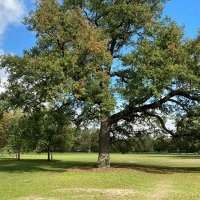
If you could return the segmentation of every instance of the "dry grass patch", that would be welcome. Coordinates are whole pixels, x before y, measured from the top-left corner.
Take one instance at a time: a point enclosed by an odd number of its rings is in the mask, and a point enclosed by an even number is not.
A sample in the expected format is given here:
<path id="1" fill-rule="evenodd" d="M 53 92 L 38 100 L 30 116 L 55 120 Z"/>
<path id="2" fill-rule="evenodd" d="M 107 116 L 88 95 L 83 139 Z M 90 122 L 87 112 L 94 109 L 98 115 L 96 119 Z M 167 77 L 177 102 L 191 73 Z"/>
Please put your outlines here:
<path id="1" fill-rule="evenodd" d="M 83 194 L 83 193 L 88 194 L 94 195 L 99 194 L 112 197 L 121 197 L 130 196 L 134 196 L 137 192 L 131 189 L 120 189 L 116 188 L 110 189 L 105 189 L 89 188 L 65 188 L 61 189 L 57 189 L 56 192 L 70 192 L 80 194 L 80 193 Z"/>
<path id="2" fill-rule="evenodd" d="M 160 181 L 156 186 L 154 190 L 149 195 L 149 199 L 156 200 L 165 200 L 169 199 L 169 194 L 174 191 L 172 189 L 172 185 L 169 181 L 165 180 L 166 181 Z"/>
<path id="3" fill-rule="evenodd" d="M 102 173 L 109 172 L 127 172 L 135 170 L 133 167 L 133 169 L 131 168 L 115 167 L 105 168 L 89 167 L 81 167 L 83 168 L 77 167 L 72 168 L 66 169 L 66 172 L 104 172 Z"/>

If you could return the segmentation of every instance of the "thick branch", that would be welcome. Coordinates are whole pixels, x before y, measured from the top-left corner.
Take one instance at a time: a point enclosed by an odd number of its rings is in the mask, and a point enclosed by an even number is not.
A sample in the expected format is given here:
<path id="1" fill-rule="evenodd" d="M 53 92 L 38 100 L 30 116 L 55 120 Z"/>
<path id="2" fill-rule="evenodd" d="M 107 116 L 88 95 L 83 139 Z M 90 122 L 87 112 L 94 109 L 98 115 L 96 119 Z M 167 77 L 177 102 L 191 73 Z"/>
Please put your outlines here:
<path id="1" fill-rule="evenodd" d="M 145 104 L 140 106 L 133 106 L 130 104 L 123 110 L 111 116 L 111 121 L 112 123 L 116 123 L 120 120 L 124 119 L 126 117 L 124 116 L 131 118 L 133 114 L 135 114 L 139 112 L 144 113 L 144 112 L 149 110 L 150 109 L 155 109 L 160 107 L 165 103 L 171 99 L 173 97 L 177 96 L 181 96 L 190 100 L 196 101 L 200 101 L 200 96 L 195 95 L 191 95 L 191 91 L 175 90 L 173 92 L 172 90 L 169 94 L 162 98 L 161 99 L 149 104 Z"/>
<path id="2" fill-rule="evenodd" d="M 175 134 L 175 133 L 167 128 L 164 121 L 161 116 L 157 115 L 158 114 L 151 112 L 147 112 L 146 110 L 145 114 L 151 117 L 152 117 L 156 118 L 159 122 L 161 126 L 162 129 L 172 136 Z"/>
<path id="3" fill-rule="evenodd" d="M 110 73 L 111 78 L 112 77 L 119 77 L 123 82 L 128 83 L 128 78 L 129 78 L 128 74 L 128 70 L 126 70 L 122 71 L 114 72 Z"/>
<path id="4" fill-rule="evenodd" d="M 169 101 L 178 105 L 185 111 L 187 112 L 188 110 L 186 107 L 186 105 L 174 99 L 170 99 Z"/>
<path id="5" fill-rule="evenodd" d="M 113 72 L 110 74 L 112 77 L 117 76 L 121 78 L 127 78 L 128 79 L 129 78 L 128 74 L 129 70 L 122 70 L 124 71 L 119 71 Z"/>

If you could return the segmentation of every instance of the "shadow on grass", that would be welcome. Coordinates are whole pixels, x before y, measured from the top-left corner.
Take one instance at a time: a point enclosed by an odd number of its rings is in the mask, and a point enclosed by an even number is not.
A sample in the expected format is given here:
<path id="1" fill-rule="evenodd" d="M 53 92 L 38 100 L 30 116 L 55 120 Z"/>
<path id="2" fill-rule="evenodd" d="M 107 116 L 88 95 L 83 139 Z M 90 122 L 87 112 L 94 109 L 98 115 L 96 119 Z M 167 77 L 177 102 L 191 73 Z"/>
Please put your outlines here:
<path id="1" fill-rule="evenodd" d="M 145 164 L 138 164 L 134 163 L 130 164 L 122 163 L 116 163 L 111 167 L 116 168 L 127 169 L 131 169 L 140 171 L 148 173 L 164 174 L 179 173 L 200 173 L 200 167 L 176 167 L 164 166 Z"/>
<path id="2" fill-rule="evenodd" d="M 174 158 L 187 159 L 200 159 L 200 155 L 178 155 L 174 156 Z"/>
<path id="3" fill-rule="evenodd" d="M 53 161 L 41 160 L 32 159 L 34 160 L 28 159 L 24 159 L 19 161 L 12 159 L 3 159 L 1 160 L 0 161 L 0 172 L 11 172 L 9 173 L 16 172 L 64 172 L 68 169 L 77 167 L 78 168 L 92 168 L 96 167 L 96 163 L 90 162 L 70 161 L 63 161 L 55 160 Z"/>
<path id="4" fill-rule="evenodd" d="M 200 159 L 200 154 L 188 154 L 190 153 L 186 154 L 187 153 L 181 154 L 176 153 L 162 154 L 157 153 L 159 154 L 148 153 L 150 154 L 143 154 L 147 156 L 149 157 L 147 158 L 173 158 L 188 159 Z M 140 155 L 142 155 L 142 154 L 138 154 Z M 136 155 L 137 155 L 137 154 L 133 154 Z"/>
<path id="5" fill-rule="evenodd" d="M 200 167 L 173 167 L 165 166 L 151 165 L 147 165 L 132 163 L 112 163 L 111 168 L 107 170 L 108 169 L 103 169 L 93 170 L 96 169 L 96 162 L 71 161 L 63 161 L 57 160 L 49 162 L 50 161 L 42 160 L 34 160 L 36 159 L 31 160 L 29 159 L 25 160 L 17 161 L 13 159 L 1 159 L 0 162 L 0 172 L 14 173 L 33 172 L 67 172 L 74 169 L 79 170 L 89 171 L 102 172 L 108 171 L 108 172 L 118 170 L 122 171 L 131 170 L 136 170 L 148 173 L 164 174 L 175 173 L 200 173 Z"/>

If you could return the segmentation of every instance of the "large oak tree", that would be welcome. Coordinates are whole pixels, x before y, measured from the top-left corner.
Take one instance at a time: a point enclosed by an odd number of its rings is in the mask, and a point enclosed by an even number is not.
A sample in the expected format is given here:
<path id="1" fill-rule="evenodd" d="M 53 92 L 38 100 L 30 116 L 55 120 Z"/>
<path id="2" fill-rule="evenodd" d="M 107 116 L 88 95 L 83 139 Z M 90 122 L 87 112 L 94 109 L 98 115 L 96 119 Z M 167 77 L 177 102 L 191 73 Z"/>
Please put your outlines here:
<path id="1" fill-rule="evenodd" d="M 199 38 L 192 40 L 185 40 L 182 30 L 173 21 L 161 19 L 161 14 L 165 1 L 161 0 L 79 0 L 75 1 L 71 0 L 58 1 L 54 0 L 39 0 L 36 8 L 25 21 L 31 31 L 35 32 L 37 36 L 37 43 L 32 49 L 25 51 L 23 57 L 13 56 L 5 56 L 2 61 L 2 67 L 8 71 L 9 75 L 7 91 L 3 97 L 9 101 L 11 105 L 22 108 L 27 112 L 44 109 L 46 104 L 55 110 L 61 110 L 70 112 L 77 127 L 86 122 L 98 121 L 100 125 L 99 146 L 99 154 L 98 163 L 101 168 L 110 166 L 109 151 L 111 133 L 115 134 L 116 127 L 126 130 L 139 120 L 143 122 L 152 122 L 152 119 L 168 133 L 173 134 L 165 125 L 164 117 L 171 112 L 180 113 L 191 107 L 199 101 L 199 69 L 200 43 Z M 115 107 L 122 100 L 120 108 Z"/>

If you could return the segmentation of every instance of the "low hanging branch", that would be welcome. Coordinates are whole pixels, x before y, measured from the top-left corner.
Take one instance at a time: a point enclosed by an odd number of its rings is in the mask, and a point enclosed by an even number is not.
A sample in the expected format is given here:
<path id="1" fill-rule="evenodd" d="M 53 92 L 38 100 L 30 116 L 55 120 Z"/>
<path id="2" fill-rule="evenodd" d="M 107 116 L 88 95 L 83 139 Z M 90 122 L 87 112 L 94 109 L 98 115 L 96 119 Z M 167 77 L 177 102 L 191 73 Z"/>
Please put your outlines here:
<path id="1" fill-rule="evenodd" d="M 141 106 L 137 106 L 135 107 L 131 105 L 129 105 L 123 110 L 111 116 L 111 119 L 112 123 L 115 123 L 121 120 L 134 117 L 137 113 L 144 113 L 151 109 L 155 109 L 159 108 L 165 103 L 172 100 L 171 99 L 171 98 L 176 96 L 180 96 L 190 100 L 196 101 L 200 101 L 200 96 L 198 95 L 191 95 L 191 91 L 175 90 L 176 91 L 172 91 L 167 95 L 159 100 L 152 103 L 143 105 Z M 178 103 L 179 105 L 179 102 L 175 102 L 174 100 L 174 103 Z"/>

